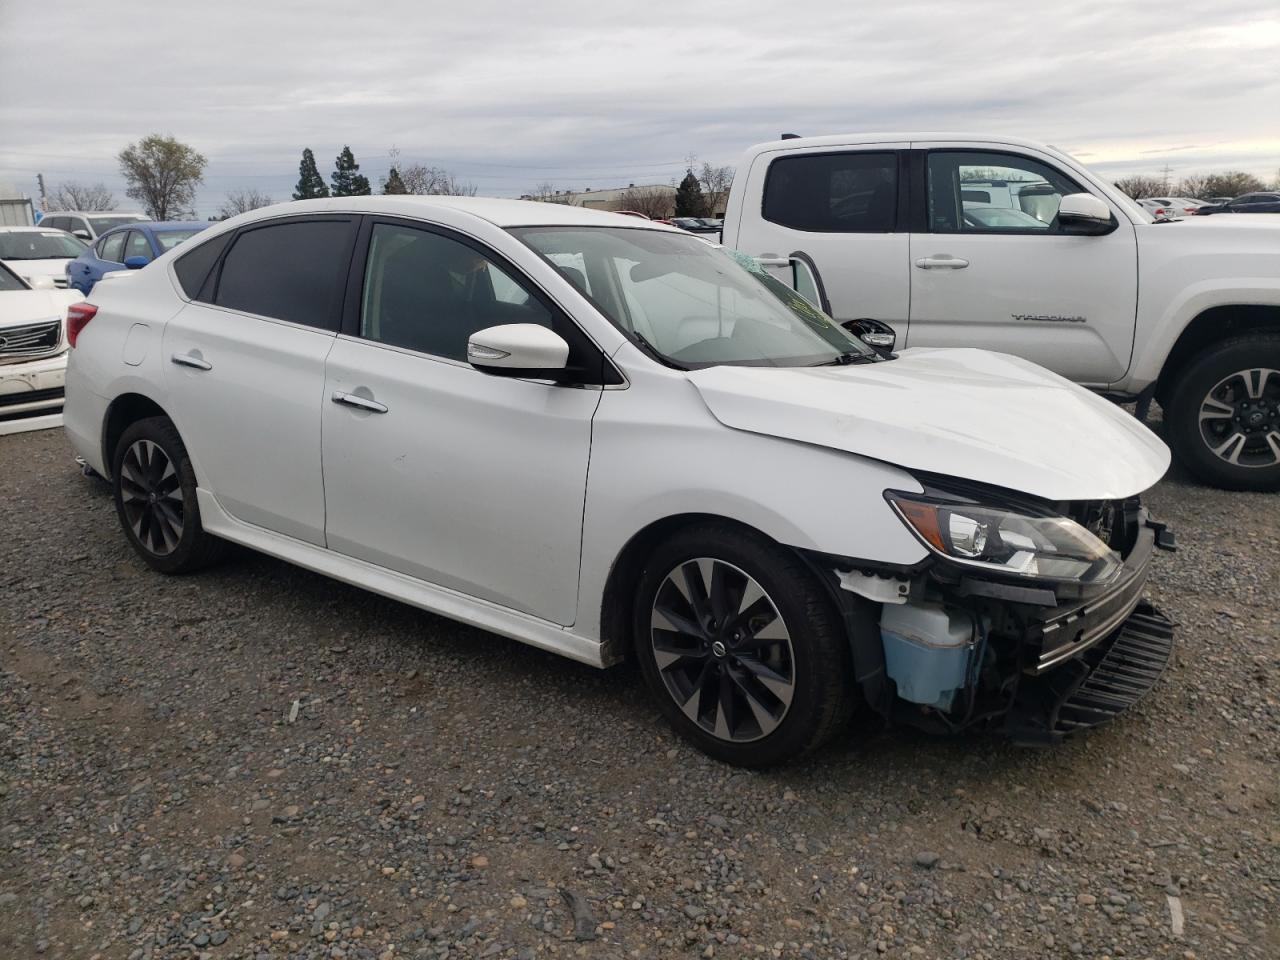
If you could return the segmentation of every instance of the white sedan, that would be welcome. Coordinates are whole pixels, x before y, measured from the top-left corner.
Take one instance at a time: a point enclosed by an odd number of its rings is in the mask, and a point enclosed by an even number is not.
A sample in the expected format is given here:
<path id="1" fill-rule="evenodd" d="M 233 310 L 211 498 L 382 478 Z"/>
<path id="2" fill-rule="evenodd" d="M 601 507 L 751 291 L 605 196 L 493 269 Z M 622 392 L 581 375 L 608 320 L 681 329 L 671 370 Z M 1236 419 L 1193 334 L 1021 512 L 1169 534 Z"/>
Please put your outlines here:
<path id="1" fill-rule="evenodd" d="M 31 285 L 0 263 L 0 435 L 60 426 L 68 348 L 64 334 L 64 322 L 69 305 L 82 299 L 78 291 L 56 290 L 47 278 L 39 278 Z"/>
<path id="2" fill-rule="evenodd" d="M 111 482 L 123 534 L 147 565 L 177 574 L 211 563 L 230 540 L 411 604 L 601 667 L 634 655 L 663 712 L 678 731 L 715 758 L 756 767 L 797 758 L 842 730 L 860 702 L 885 718 L 940 732 L 995 726 L 1021 741 L 1048 742 L 1115 716 L 1154 684 L 1172 651 L 1172 626 L 1141 598 L 1154 547 L 1172 545 L 1136 499 L 1166 471 L 1169 450 L 1124 410 L 1024 360 L 978 350 L 871 348 L 750 262 L 673 227 L 569 206 L 482 199 L 379 196 L 308 201 L 263 208 L 222 223 L 71 307 L 66 431 L 75 450 Z"/>
<path id="3" fill-rule="evenodd" d="M 48 277 L 56 287 L 66 288 L 67 284 L 66 265 L 89 248 L 85 243 L 72 235 L 60 230 L 36 227 L 0 226 L 0 260 L 29 282 L 38 277 Z"/>

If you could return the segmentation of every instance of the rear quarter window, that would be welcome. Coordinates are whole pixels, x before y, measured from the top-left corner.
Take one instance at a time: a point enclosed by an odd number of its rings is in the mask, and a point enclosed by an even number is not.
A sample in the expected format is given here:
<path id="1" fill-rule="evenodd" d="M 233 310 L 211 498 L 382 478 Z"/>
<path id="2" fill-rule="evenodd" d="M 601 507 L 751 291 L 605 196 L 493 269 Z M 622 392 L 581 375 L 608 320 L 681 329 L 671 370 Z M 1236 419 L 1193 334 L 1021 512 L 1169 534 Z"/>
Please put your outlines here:
<path id="1" fill-rule="evenodd" d="M 174 265 L 174 272 L 183 291 L 189 299 L 212 303 L 211 290 L 212 286 L 209 282 L 213 268 L 235 232 L 228 232 L 195 246 L 177 259 Z"/>

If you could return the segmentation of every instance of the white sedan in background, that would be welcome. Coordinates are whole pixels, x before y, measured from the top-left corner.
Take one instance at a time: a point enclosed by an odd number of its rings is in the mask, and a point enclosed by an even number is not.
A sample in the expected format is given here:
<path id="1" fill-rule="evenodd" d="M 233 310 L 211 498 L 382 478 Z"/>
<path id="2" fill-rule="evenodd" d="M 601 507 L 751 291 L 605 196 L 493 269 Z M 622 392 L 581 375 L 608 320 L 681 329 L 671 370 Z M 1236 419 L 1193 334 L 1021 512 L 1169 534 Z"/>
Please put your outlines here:
<path id="1" fill-rule="evenodd" d="M 42 277 L 29 284 L 4 265 L 0 263 L 0 435 L 61 426 L 68 346 L 65 335 L 65 319 L 69 305 L 82 299 L 79 292 L 55 289 L 50 278 Z"/>
<path id="2" fill-rule="evenodd" d="M 0 260 L 25 280 L 29 282 L 38 277 L 48 277 L 56 287 L 65 288 L 68 284 L 66 273 L 67 264 L 88 249 L 87 244 L 62 230 L 34 227 L 0 227 Z"/>

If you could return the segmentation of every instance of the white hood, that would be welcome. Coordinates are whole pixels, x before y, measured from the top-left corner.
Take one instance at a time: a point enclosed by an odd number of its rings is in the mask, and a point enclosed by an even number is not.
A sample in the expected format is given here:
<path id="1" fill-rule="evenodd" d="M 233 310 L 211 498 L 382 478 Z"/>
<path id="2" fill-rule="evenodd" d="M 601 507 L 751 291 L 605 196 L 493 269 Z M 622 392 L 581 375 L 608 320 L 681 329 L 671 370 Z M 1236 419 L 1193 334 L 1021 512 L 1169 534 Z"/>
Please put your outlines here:
<path id="1" fill-rule="evenodd" d="M 0 328 L 26 324 L 56 318 L 65 319 L 69 304 L 83 299 L 78 291 L 58 290 L 21 290 L 0 292 Z"/>
<path id="2" fill-rule="evenodd" d="M 12 271 L 20 276 L 28 279 L 39 276 L 58 277 L 65 277 L 66 266 L 72 258 L 54 258 L 52 259 L 42 259 L 26 260 L 14 259 L 6 260 L 5 263 Z"/>
<path id="3" fill-rule="evenodd" d="M 1021 358 L 979 350 L 918 348 L 903 351 L 895 361 L 830 367 L 788 368 L 721 366 L 691 371 L 687 375 L 714 416 L 728 427 L 847 451 L 908 468 L 994 484 L 1050 500 L 1116 499 L 1142 492 L 1161 479 L 1170 462 L 1170 452 L 1160 440 L 1119 406 Z"/>

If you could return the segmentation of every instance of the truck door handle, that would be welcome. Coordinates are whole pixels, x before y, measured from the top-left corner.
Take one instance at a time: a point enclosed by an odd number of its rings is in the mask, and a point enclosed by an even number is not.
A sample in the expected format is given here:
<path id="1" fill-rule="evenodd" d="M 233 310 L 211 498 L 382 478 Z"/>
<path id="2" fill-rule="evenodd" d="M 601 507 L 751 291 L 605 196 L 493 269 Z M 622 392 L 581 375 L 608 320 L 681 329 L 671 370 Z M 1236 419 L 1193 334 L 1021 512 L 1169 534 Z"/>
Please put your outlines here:
<path id="1" fill-rule="evenodd" d="M 387 406 L 372 399 L 336 390 L 331 397 L 332 402 L 349 406 L 364 410 L 368 412 L 383 414 L 389 412 Z"/>
<path id="2" fill-rule="evenodd" d="M 969 261 L 961 258 L 942 255 L 920 258 L 915 261 L 916 267 L 923 269 L 961 269 L 969 266 Z"/>
<path id="3" fill-rule="evenodd" d="M 201 357 L 189 354 L 174 354 L 170 357 L 172 363 L 203 371 L 207 371 L 212 369 L 212 365 Z"/>

